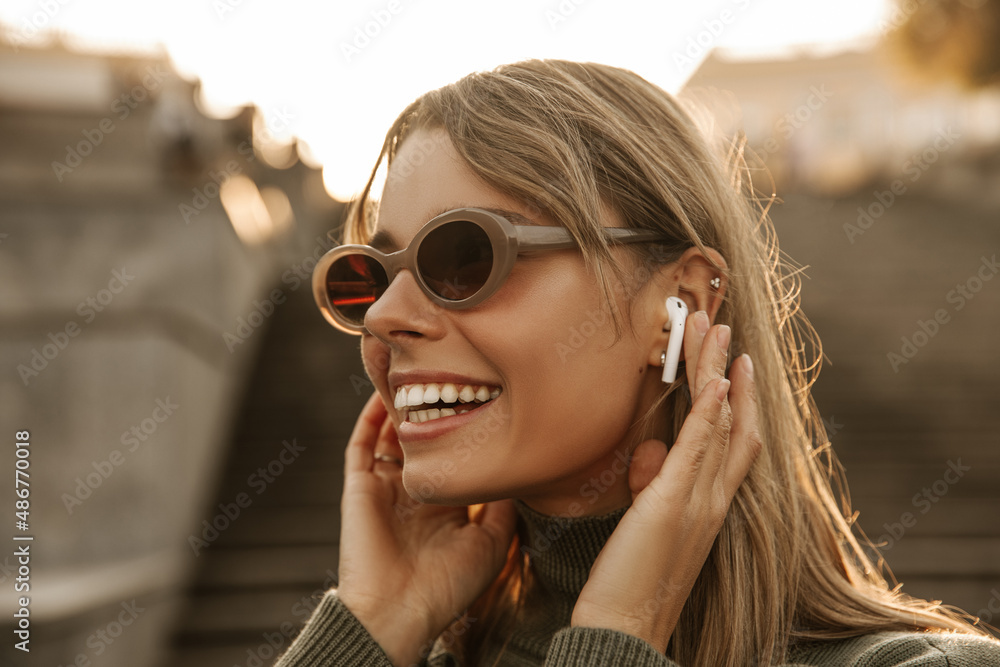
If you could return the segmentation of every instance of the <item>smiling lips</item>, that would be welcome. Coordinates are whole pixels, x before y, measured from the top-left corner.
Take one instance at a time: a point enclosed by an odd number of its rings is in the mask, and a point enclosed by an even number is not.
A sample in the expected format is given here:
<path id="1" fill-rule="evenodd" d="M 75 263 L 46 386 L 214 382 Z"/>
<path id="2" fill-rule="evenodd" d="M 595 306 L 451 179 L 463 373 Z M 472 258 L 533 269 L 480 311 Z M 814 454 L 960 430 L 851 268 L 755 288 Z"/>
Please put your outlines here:
<path id="1" fill-rule="evenodd" d="M 420 423 L 464 413 L 478 408 L 499 396 L 501 392 L 501 388 L 482 385 L 469 385 L 450 383 L 429 383 L 427 384 L 405 384 L 398 387 L 395 395 L 394 406 L 399 413 L 402 420 L 414 423 Z"/>

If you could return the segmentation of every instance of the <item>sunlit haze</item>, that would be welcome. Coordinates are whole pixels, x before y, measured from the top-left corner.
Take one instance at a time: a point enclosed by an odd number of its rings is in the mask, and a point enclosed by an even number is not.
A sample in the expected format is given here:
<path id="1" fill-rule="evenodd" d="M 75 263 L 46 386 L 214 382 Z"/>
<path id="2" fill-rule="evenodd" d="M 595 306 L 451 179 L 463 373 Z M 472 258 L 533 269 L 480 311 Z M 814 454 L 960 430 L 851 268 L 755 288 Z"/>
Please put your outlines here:
<path id="1" fill-rule="evenodd" d="M 804 49 L 833 50 L 871 43 L 889 12 L 886 0 L 846 0 L 836 3 L 807 3 L 790 0 L 729 0 L 705 3 L 589 0 L 513 0 L 502 3 L 463 3 L 458 0 L 380 0 L 365 2 L 321 2 L 314 0 L 184 0 L 157 3 L 122 0 L 4 0 L 0 14 L 8 39 L 20 46 L 45 45 L 58 34 L 69 48 L 88 51 L 167 52 L 183 76 L 203 81 L 202 109 L 211 116 L 231 116 L 241 104 L 255 103 L 265 116 L 277 114 L 288 121 L 271 128 L 279 141 L 291 141 L 293 135 L 309 146 L 302 159 L 324 170 L 324 181 L 332 195 L 345 200 L 360 188 L 376 156 L 384 132 L 401 109 L 417 95 L 474 71 L 530 57 L 555 57 L 603 62 L 630 68 L 671 91 L 679 89 L 712 48 L 724 49 L 729 57 L 789 57 Z"/>

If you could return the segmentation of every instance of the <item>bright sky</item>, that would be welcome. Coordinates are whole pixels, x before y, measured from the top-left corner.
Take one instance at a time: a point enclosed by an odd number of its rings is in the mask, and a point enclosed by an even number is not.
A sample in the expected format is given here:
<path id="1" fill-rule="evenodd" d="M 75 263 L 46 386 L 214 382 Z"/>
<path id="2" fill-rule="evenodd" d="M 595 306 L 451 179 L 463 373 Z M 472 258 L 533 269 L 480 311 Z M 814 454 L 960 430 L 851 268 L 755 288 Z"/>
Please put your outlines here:
<path id="1" fill-rule="evenodd" d="M 713 0 L 709 1 L 617 0 L 351 0 L 2 0 L 0 20 L 16 43 L 50 39 L 54 30 L 63 33 L 71 48 L 104 51 L 149 51 L 162 43 L 182 75 L 203 80 L 205 109 L 213 115 L 228 116 L 235 106 L 253 102 L 266 114 L 291 119 L 285 134 L 294 134 L 309 145 L 313 166 L 323 165 L 326 187 L 341 200 L 360 188 L 376 156 L 386 130 L 401 109 L 420 94 L 474 71 L 530 57 L 555 57 L 603 62 L 630 68 L 672 92 L 678 90 L 713 46 L 739 57 L 789 55 L 806 45 L 827 50 L 874 38 L 888 14 L 888 0 L 841 0 L 835 4 L 797 0 Z"/>

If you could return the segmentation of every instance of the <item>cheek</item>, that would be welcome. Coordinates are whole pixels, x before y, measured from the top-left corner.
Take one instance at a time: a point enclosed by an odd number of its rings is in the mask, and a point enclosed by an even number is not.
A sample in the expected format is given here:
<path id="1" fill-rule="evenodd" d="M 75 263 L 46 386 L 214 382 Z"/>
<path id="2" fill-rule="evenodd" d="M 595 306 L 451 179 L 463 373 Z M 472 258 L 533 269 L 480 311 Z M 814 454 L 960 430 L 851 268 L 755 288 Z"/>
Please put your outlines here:
<path id="1" fill-rule="evenodd" d="M 361 349 L 362 361 L 369 379 L 373 382 L 376 389 L 386 398 L 388 393 L 386 378 L 390 365 L 391 359 L 388 347 L 381 343 L 374 336 L 366 335 L 362 338 Z"/>
<path id="2" fill-rule="evenodd" d="M 593 279 L 564 265 L 549 279 L 511 282 L 517 300 L 498 301 L 488 321 L 508 323 L 489 337 L 485 317 L 477 322 L 478 333 L 469 332 L 469 337 L 492 343 L 480 352 L 494 361 L 510 388 L 511 431 L 501 456 L 510 457 L 510 465 L 519 468 L 544 461 L 547 469 L 577 465 L 605 454 L 620 441 L 633 417 L 643 375 L 639 374 L 645 355 L 626 332 L 616 341 L 612 318 Z"/>

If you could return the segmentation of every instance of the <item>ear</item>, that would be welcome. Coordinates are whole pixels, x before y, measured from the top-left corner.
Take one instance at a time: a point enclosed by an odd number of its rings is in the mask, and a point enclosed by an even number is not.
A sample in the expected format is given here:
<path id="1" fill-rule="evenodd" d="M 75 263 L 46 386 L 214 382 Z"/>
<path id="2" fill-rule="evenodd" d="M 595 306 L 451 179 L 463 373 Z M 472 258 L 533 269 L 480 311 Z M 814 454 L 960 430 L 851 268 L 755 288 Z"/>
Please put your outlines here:
<path id="1" fill-rule="evenodd" d="M 699 310 L 706 310 L 710 323 L 714 323 L 716 315 L 723 302 L 727 287 L 728 264 L 719 252 L 709 247 L 704 253 L 696 247 L 690 247 L 677 261 L 661 267 L 661 274 L 646 295 L 652 309 L 652 321 L 661 324 L 653 331 L 647 364 L 659 367 L 662 352 L 666 349 L 670 331 L 661 329 L 668 325 L 666 299 L 671 296 L 679 296 L 688 307 L 689 319 Z M 719 287 L 714 287 L 710 282 L 715 278 L 719 278 Z M 684 359 L 683 347 L 680 359 Z"/>

